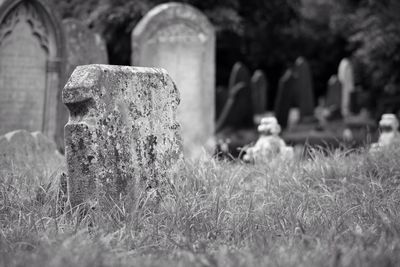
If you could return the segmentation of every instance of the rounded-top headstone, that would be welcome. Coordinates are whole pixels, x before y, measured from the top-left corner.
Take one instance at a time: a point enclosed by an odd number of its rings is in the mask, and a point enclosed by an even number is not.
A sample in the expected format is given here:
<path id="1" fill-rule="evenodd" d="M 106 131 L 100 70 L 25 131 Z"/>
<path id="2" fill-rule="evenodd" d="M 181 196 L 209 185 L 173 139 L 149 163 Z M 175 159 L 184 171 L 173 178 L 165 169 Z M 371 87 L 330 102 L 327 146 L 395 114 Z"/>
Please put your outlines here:
<path id="1" fill-rule="evenodd" d="M 3 183 L 13 186 L 17 191 L 20 196 L 24 199 L 34 199 L 37 195 L 37 191 L 43 190 L 43 188 L 47 188 L 51 185 L 59 182 L 54 179 L 58 173 L 65 169 L 65 159 L 57 150 L 55 142 L 49 138 L 45 136 L 40 132 L 29 132 L 25 130 L 16 130 L 0 136 L 0 179 L 3 179 Z"/>
<path id="2" fill-rule="evenodd" d="M 297 100 L 300 110 L 301 117 L 313 116 L 314 112 L 314 108 L 315 102 L 314 97 L 312 77 L 310 67 L 308 61 L 302 57 L 298 57 L 295 62 L 295 71 L 298 79 L 297 86 Z"/>
<path id="3" fill-rule="evenodd" d="M 263 71 L 261 70 L 256 70 L 253 75 L 251 79 L 251 86 L 252 100 L 254 112 L 256 114 L 260 114 L 264 113 L 267 109 L 267 98 L 268 82 L 266 77 Z"/>
<path id="4" fill-rule="evenodd" d="M 353 68 L 352 64 L 350 60 L 346 58 L 345 58 L 341 60 L 341 61 L 338 68 L 338 78 L 342 85 L 342 92 L 341 111 L 343 116 L 347 116 L 350 115 L 350 97 L 351 93 L 355 90 L 354 79 L 354 75 Z"/>
<path id="5" fill-rule="evenodd" d="M 236 62 L 233 66 L 231 72 L 228 85 L 229 87 L 229 97 L 233 103 L 226 118 L 223 123 L 223 125 L 235 128 L 240 128 L 245 127 L 252 126 L 253 120 L 253 114 L 252 97 L 250 89 L 250 84 L 251 76 L 249 69 L 241 62 Z"/>
<path id="6" fill-rule="evenodd" d="M 132 66 L 157 67 L 166 69 L 176 84 L 181 96 L 181 104 L 178 111 L 178 119 L 181 123 L 185 154 L 188 157 L 195 157 L 203 151 L 203 147 L 213 139 L 215 124 L 215 29 L 205 15 L 195 8 L 189 5 L 180 3 L 167 3 L 156 6 L 144 16 L 134 29 L 132 33 Z"/>
<path id="7" fill-rule="evenodd" d="M 229 79 L 229 83 L 228 85 L 231 90 L 235 85 L 236 85 L 241 82 L 245 83 L 246 86 L 248 86 L 251 80 L 250 73 L 249 69 L 241 62 L 237 62 L 233 65 Z"/>
<path id="8" fill-rule="evenodd" d="M 280 79 L 278 85 L 278 90 L 276 98 L 274 110 L 276 118 L 283 129 L 287 127 L 288 121 L 289 111 L 296 99 L 297 80 L 294 73 L 293 73 L 292 69 L 287 69 Z"/>

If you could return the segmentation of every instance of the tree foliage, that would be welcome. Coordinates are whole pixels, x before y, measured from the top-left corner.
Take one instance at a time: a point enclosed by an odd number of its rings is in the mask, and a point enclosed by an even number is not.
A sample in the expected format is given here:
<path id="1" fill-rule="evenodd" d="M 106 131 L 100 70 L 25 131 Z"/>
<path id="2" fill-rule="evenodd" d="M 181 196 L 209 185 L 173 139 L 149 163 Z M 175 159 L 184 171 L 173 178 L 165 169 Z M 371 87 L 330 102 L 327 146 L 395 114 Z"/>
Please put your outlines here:
<path id="1" fill-rule="evenodd" d="M 350 50 L 353 52 L 354 59 L 360 62 L 364 72 L 363 79 L 360 83 L 367 89 L 382 92 L 386 85 L 390 84 L 399 86 L 400 82 L 400 2 L 396 0 L 372 0 L 368 1 L 354 1 L 351 6 L 347 3 L 342 3 L 342 9 L 337 18 L 342 21 L 334 30 L 343 32 L 348 41 Z"/>
<path id="2" fill-rule="evenodd" d="M 360 82 L 366 89 L 381 89 L 388 83 L 400 83 L 400 2 L 396 0 L 250 0 L 178 0 L 192 5 L 203 11 L 217 29 L 217 84 L 226 86 L 231 68 L 236 61 L 242 61 L 253 70 L 258 68 L 263 69 L 269 78 L 272 91 L 276 89 L 279 78 L 298 56 L 305 56 L 310 62 L 317 96 L 324 94 L 328 78 L 337 72 L 337 67 L 342 57 L 353 55 L 354 62 L 359 62 L 362 67 Z M 128 65 L 130 58 L 130 44 L 131 32 L 139 20 L 155 5 L 166 2 L 166 0 L 66 0 L 62 1 L 52 0 L 64 17 L 76 17 L 103 35 L 107 41 L 110 63 Z M 272 104 L 274 99 L 274 91 L 269 96 L 269 108 Z"/>

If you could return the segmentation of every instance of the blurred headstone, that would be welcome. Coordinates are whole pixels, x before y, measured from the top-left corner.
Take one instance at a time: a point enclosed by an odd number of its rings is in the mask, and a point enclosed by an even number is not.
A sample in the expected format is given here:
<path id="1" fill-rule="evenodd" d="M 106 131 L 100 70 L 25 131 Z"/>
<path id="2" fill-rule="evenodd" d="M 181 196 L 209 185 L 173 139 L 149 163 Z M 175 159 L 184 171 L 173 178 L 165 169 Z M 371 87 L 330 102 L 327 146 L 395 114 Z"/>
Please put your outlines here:
<path id="1" fill-rule="evenodd" d="M 294 100 L 296 96 L 297 80 L 292 70 L 293 69 L 288 69 L 279 80 L 278 89 L 277 95 L 275 103 L 275 115 L 278 121 L 282 128 L 286 128 L 288 120 L 289 111 L 293 104 Z"/>
<path id="2" fill-rule="evenodd" d="M 342 59 L 339 65 L 338 72 L 338 78 L 342 86 L 341 112 L 343 117 L 350 115 L 350 98 L 351 94 L 355 89 L 354 80 L 354 76 L 352 64 L 349 59 L 345 58 L 343 59 Z"/>
<path id="3" fill-rule="evenodd" d="M 182 127 L 182 134 L 184 145 L 184 152 L 187 157 L 195 158 L 202 152 L 204 147 L 211 152 L 214 147 L 209 148 L 207 144 L 212 144 L 214 139 L 215 123 L 215 29 L 204 14 L 190 5 L 178 3 L 167 3 L 155 7 L 145 15 L 132 32 L 132 64 L 136 66 L 155 67 L 165 68 L 176 84 L 180 93 L 181 104 L 178 110 L 178 119 Z"/>
<path id="4" fill-rule="evenodd" d="M 251 91 L 253 107 L 254 114 L 262 114 L 266 112 L 267 108 L 267 98 L 268 82 L 266 77 L 263 71 L 261 70 L 256 70 L 251 78 Z"/>
<path id="5" fill-rule="evenodd" d="M 313 116 L 315 103 L 314 98 L 313 85 L 311 72 L 309 64 L 305 58 L 300 57 L 295 60 L 294 73 L 295 71 L 297 77 L 296 97 L 296 101 L 300 110 L 301 118 Z"/>
<path id="6" fill-rule="evenodd" d="M 231 72 L 229 80 L 229 96 L 228 101 L 225 105 L 223 113 L 225 113 L 220 116 L 219 120 L 223 122 L 217 124 L 222 124 L 220 128 L 224 126 L 229 126 L 235 128 L 240 128 L 252 125 L 253 117 L 252 96 L 251 97 L 250 82 L 251 78 L 249 69 L 245 65 L 240 62 L 234 64 Z M 225 116 L 224 120 L 221 119 Z"/>
<path id="7" fill-rule="evenodd" d="M 139 187 L 145 190 L 153 190 L 170 179 L 176 169 L 178 160 L 182 157 L 182 148 L 179 124 L 176 120 L 176 112 L 179 102 L 179 93 L 171 78 L 164 70 L 148 68 L 121 66 L 99 65 L 77 66 L 63 90 L 63 100 L 70 112 L 70 117 L 65 129 L 66 154 L 71 201 L 73 205 L 88 201 L 102 201 L 96 197 L 106 196 L 108 198 L 117 199 L 128 192 L 140 192 Z"/>
<path id="8" fill-rule="evenodd" d="M 0 135 L 18 129 L 25 129 L 29 131 L 40 131 L 49 137 L 54 138 L 56 130 L 57 94 L 61 87 L 63 76 L 63 70 L 62 65 L 64 60 L 63 47 L 63 30 L 57 16 L 49 6 L 43 1 L 5 1 L 0 7 Z"/>
<path id="9" fill-rule="evenodd" d="M 337 75 L 332 75 L 328 81 L 327 86 L 327 91 L 326 102 L 324 106 L 328 109 L 329 113 L 328 119 L 331 119 L 341 117 L 342 92 L 342 87 L 341 83 L 338 78 Z"/>
<path id="10" fill-rule="evenodd" d="M 296 107 L 293 107 L 289 109 L 287 123 L 287 127 L 289 130 L 294 128 L 295 126 L 299 124 L 301 118 L 300 109 Z"/>
<path id="11" fill-rule="evenodd" d="M 57 172 L 62 170 L 65 166 L 64 158 L 57 150 L 55 142 L 39 132 L 35 132 L 31 133 L 25 130 L 16 130 L 0 136 L 0 177 L 3 185 L 11 186 L 16 189 L 20 197 L 30 199 L 35 198 L 38 190 L 44 190 L 53 183 L 52 179 L 56 176 Z"/>
<path id="12" fill-rule="evenodd" d="M 66 38 L 66 77 L 70 76 L 75 68 L 80 65 L 95 64 L 108 64 L 108 57 L 105 43 L 101 36 L 91 31 L 81 22 L 75 19 L 67 19 L 63 21 Z M 69 113 L 62 101 L 61 90 L 58 99 L 59 97 L 59 103 L 57 107 L 57 127 L 56 142 L 59 149 L 64 151 L 64 127 L 68 120 Z"/>
<path id="13" fill-rule="evenodd" d="M 339 109 L 341 108 L 342 92 L 342 87 L 337 75 L 332 75 L 328 81 L 327 95 L 326 99 L 326 103 L 325 103 L 327 107 L 334 107 Z"/>

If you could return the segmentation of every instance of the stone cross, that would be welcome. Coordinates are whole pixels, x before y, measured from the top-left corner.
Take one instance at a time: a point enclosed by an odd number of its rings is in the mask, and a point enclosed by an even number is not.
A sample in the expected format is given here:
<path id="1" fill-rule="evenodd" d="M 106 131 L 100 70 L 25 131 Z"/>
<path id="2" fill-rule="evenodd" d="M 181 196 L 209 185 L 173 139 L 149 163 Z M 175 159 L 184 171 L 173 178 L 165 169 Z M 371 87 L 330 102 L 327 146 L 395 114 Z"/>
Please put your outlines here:
<path id="1" fill-rule="evenodd" d="M 164 182 L 168 181 L 175 170 L 178 160 L 182 157 L 181 150 L 180 126 L 176 119 L 176 112 L 179 102 L 179 92 L 169 76 L 163 69 L 102 65 L 86 65 L 77 67 L 68 81 L 63 91 L 63 100 L 70 113 L 69 121 L 65 127 L 65 134 L 66 154 L 71 200 L 73 206 L 88 201 L 100 201 L 104 197 L 116 199 L 125 194 L 129 194 L 140 187 L 146 190 L 154 189 Z"/>
<path id="2" fill-rule="evenodd" d="M 351 61 L 346 58 L 342 59 L 342 60 L 339 65 L 338 72 L 338 78 L 341 83 L 342 87 L 342 91 L 341 110 L 342 116 L 346 117 L 346 116 L 350 115 L 350 99 L 351 93 L 355 90 L 354 79 L 353 67 Z"/>
<path id="3" fill-rule="evenodd" d="M 268 82 L 266 77 L 263 71 L 261 70 L 256 70 L 253 75 L 251 79 L 251 89 L 253 108 L 254 114 L 262 114 L 266 112 L 267 108 L 267 98 Z"/>
<path id="4" fill-rule="evenodd" d="M 165 68 L 175 82 L 180 92 L 181 98 L 181 104 L 178 110 L 178 119 L 182 127 L 182 136 L 184 144 L 184 154 L 189 158 L 195 158 L 202 153 L 203 149 L 214 150 L 207 144 L 212 144 L 214 139 L 215 123 L 215 31 L 213 26 L 202 12 L 189 5 L 180 3 L 167 3 L 156 6 L 145 15 L 132 32 L 132 65 L 137 66 Z"/>

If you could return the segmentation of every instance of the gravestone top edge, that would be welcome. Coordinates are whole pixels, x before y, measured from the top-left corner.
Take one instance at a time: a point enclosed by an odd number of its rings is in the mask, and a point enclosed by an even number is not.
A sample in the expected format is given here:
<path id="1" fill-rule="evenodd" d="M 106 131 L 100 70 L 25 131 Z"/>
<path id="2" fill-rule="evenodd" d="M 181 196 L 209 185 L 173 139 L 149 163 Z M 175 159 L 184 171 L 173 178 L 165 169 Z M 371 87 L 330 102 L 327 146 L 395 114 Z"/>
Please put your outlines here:
<path id="1" fill-rule="evenodd" d="M 261 78 L 265 78 L 266 80 L 266 76 L 264 72 L 265 71 L 263 71 L 259 69 L 257 69 L 253 74 L 251 79 L 253 83 L 255 81 L 256 81 Z"/>
<path id="2" fill-rule="evenodd" d="M 146 39 L 153 35 L 153 33 L 157 31 L 161 28 L 166 25 L 166 21 L 175 20 L 178 24 L 180 20 L 187 22 L 186 24 L 190 23 L 190 26 L 198 29 L 205 33 L 209 38 L 214 38 L 215 34 L 215 31 L 213 26 L 206 16 L 202 12 L 196 8 L 190 5 L 181 3 L 172 2 L 161 4 L 156 6 L 152 9 L 145 15 L 143 17 L 132 31 L 132 38 L 133 42 L 137 42 L 140 40 Z"/>
<path id="3" fill-rule="evenodd" d="M 107 65 L 108 64 L 91 64 L 85 65 L 77 66 L 71 75 L 64 88 L 62 92 L 63 104 L 74 103 L 87 100 L 93 97 L 94 91 L 95 89 L 100 87 L 101 79 L 100 79 L 104 72 L 120 73 L 124 73 L 128 72 L 139 75 L 144 74 L 148 75 L 151 74 L 158 74 L 165 77 L 169 76 L 166 70 L 162 68 L 137 67 L 131 66 Z M 76 87 L 76 84 L 79 84 L 79 87 Z"/>

